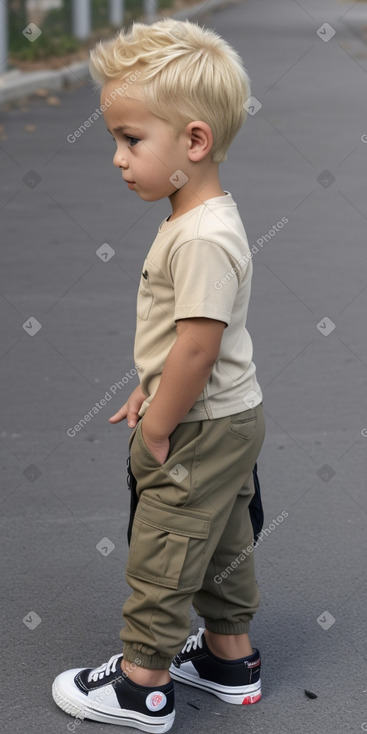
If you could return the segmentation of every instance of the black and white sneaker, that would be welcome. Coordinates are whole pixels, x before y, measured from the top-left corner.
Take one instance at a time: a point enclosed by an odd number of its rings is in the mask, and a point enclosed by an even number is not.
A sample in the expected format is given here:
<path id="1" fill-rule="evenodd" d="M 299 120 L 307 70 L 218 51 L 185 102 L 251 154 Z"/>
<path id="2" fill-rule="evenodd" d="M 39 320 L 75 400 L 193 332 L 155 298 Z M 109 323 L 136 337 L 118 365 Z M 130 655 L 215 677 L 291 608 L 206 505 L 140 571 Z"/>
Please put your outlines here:
<path id="1" fill-rule="evenodd" d="M 95 669 L 72 669 L 62 673 L 56 677 L 52 687 L 52 693 L 55 703 L 66 712 L 79 719 L 88 719 L 101 722 L 133 727 L 145 732 L 165 733 L 169 731 L 173 724 L 175 716 L 174 703 L 174 685 L 172 681 L 166 685 L 153 688 L 141 686 L 133 682 L 122 672 L 121 666 L 122 654 L 111 656 L 108 662 Z"/>
<path id="2" fill-rule="evenodd" d="M 181 652 L 174 658 L 169 671 L 173 679 L 204 690 L 215 695 L 225 702 L 235 704 L 253 704 L 260 700 L 261 694 L 260 668 L 261 664 L 259 652 L 256 648 L 251 656 L 235 660 L 224 660 L 215 656 L 207 646 L 204 634 L 204 628 L 200 628 L 198 634 L 189 636 Z"/>

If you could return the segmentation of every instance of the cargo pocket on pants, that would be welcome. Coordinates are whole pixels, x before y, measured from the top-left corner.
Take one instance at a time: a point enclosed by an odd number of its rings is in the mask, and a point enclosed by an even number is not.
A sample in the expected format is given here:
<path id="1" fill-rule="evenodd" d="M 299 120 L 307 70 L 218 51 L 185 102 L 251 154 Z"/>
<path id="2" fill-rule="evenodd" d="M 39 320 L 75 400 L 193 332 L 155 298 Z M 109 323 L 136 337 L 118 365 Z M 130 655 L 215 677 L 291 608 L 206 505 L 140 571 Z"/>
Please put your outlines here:
<path id="1" fill-rule="evenodd" d="M 201 582 L 203 565 L 205 561 L 204 546 L 209 534 L 210 522 L 210 514 L 159 504 L 150 499 L 146 499 L 143 494 L 138 505 L 133 524 L 131 545 L 127 565 L 126 573 L 132 577 L 172 589 L 195 589 L 197 584 Z"/>

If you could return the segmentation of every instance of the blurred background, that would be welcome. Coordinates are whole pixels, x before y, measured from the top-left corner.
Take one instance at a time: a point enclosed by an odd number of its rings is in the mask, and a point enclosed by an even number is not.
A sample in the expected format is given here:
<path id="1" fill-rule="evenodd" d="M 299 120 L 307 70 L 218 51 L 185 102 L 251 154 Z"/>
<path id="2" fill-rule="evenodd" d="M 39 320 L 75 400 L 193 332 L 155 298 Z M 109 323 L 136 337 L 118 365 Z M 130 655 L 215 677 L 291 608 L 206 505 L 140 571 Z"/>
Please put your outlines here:
<path id="1" fill-rule="evenodd" d="M 150 20 L 159 13 L 167 15 L 188 5 L 193 5 L 196 0 L 142 0 L 11 0 L 7 3 L 0 2 L 0 74 L 12 68 L 27 70 L 45 68 L 57 68 L 71 61 L 86 58 L 88 49 L 95 36 L 100 37 L 111 34 L 115 28 L 129 24 L 135 19 L 142 18 Z M 42 33 L 35 43 L 24 43 L 24 31 L 31 23 L 42 27 Z"/>

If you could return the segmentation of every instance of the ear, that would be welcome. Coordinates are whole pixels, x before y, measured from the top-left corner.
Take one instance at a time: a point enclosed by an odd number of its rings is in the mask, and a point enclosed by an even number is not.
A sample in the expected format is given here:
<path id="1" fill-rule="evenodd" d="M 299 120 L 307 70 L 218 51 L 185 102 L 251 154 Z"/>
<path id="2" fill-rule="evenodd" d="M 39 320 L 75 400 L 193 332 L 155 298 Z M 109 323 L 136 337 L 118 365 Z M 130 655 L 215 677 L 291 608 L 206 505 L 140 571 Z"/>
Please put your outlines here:
<path id="1" fill-rule="evenodd" d="M 213 135 L 210 127 L 205 121 L 193 121 L 186 126 L 186 131 L 188 136 L 189 144 L 188 154 L 189 160 L 196 162 L 200 161 L 210 153 L 213 145 Z"/>

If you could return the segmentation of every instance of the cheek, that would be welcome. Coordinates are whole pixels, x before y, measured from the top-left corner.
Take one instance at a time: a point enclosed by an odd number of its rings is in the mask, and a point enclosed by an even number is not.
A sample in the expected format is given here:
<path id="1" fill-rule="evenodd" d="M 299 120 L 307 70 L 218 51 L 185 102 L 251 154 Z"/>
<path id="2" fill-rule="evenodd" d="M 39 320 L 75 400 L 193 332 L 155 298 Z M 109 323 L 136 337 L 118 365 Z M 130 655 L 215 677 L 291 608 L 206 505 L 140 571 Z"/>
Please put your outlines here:
<path id="1" fill-rule="evenodd" d="M 143 161 L 139 162 L 139 170 L 142 175 L 150 183 L 154 185 L 160 185 L 166 180 L 168 181 L 169 174 L 167 173 L 168 169 L 155 155 L 150 155 L 149 158 Z"/>

